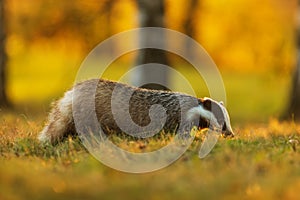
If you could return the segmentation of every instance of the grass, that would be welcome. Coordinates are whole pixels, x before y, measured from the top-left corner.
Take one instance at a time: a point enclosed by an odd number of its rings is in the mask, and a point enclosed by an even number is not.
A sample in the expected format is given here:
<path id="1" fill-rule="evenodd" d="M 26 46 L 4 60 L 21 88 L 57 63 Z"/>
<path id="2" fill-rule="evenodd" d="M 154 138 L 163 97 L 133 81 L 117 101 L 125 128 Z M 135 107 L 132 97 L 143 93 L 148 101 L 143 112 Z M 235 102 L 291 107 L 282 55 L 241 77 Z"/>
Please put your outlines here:
<path id="1" fill-rule="evenodd" d="M 103 165 L 91 156 L 76 138 L 70 138 L 55 146 L 48 145 L 43 146 L 36 139 L 37 134 L 42 127 L 43 116 L 33 119 L 13 113 L 6 113 L 2 110 L 0 120 L 0 199 L 112 199 L 116 198 L 129 199 L 140 199 L 144 198 L 155 199 L 220 199 L 297 199 L 300 186 L 300 146 L 295 141 L 300 141 L 300 126 L 291 122 L 280 122 L 274 119 L 265 124 L 253 124 L 234 127 L 237 135 L 234 139 L 220 139 L 211 153 L 204 159 L 200 160 L 197 155 L 201 142 L 201 138 L 197 138 L 183 156 L 177 161 L 168 167 L 158 171 L 144 174 L 130 174 L 116 171 Z M 133 151 L 139 151 L 141 147 L 141 141 L 128 138 L 120 141 L 116 135 L 112 140 L 121 146 L 125 146 Z M 152 144 L 161 143 L 164 139 L 158 137 L 151 139 L 142 146 L 144 152 L 158 147 Z"/>

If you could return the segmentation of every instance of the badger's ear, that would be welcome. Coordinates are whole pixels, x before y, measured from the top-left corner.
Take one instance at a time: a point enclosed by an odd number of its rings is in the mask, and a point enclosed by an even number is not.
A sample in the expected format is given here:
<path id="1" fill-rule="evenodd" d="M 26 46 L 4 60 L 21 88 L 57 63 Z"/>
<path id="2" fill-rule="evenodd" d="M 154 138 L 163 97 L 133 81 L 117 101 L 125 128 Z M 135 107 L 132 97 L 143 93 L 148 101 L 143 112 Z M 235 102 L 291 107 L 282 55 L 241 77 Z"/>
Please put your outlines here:
<path id="1" fill-rule="evenodd" d="M 208 98 L 204 98 L 203 103 L 203 105 L 204 109 L 209 110 L 211 110 L 212 103 L 210 99 Z"/>
<path id="2" fill-rule="evenodd" d="M 220 101 L 219 103 L 224 106 L 224 105 L 223 101 Z"/>

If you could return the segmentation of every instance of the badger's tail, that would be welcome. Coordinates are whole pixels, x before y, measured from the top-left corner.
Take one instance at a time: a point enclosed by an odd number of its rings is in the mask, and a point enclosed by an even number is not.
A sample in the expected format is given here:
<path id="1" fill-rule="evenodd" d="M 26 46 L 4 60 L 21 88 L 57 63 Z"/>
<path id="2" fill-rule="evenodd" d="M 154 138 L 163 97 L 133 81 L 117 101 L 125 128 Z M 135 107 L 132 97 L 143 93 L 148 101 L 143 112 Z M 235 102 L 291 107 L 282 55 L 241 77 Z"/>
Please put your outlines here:
<path id="1" fill-rule="evenodd" d="M 72 131 L 73 118 L 72 115 L 72 108 L 73 90 L 71 90 L 66 92 L 63 98 L 54 103 L 51 111 L 48 117 L 48 121 L 47 123 L 39 135 L 38 138 L 40 141 L 46 143 L 46 142 L 55 143 L 59 141 L 65 136 L 67 135 L 69 131 Z"/>

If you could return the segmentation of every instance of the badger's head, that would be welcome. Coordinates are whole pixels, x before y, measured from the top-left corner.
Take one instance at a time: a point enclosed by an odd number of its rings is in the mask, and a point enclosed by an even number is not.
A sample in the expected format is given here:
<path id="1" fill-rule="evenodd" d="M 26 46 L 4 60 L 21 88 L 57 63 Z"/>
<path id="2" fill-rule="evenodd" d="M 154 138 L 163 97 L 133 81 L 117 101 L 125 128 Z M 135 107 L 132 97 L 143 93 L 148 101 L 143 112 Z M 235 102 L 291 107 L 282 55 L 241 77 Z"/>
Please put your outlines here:
<path id="1" fill-rule="evenodd" d="M 191 119 L 196 120 L 194 119 L 199 119 L 199 127 L 202 128 L 212 128 L 222 132 L 222 135 L 225 137 L 229 136 L 233 138 L 234 134 L 232 130 L 230 122 L 230 118 L 226 109 L 222 102 L 218 102 L 210 98 L 204 97 L 206 98 L 200 99 L 199 100 L 199 104 L 197 107 L 191 108 L 188 112 L 188 118 Z"/>

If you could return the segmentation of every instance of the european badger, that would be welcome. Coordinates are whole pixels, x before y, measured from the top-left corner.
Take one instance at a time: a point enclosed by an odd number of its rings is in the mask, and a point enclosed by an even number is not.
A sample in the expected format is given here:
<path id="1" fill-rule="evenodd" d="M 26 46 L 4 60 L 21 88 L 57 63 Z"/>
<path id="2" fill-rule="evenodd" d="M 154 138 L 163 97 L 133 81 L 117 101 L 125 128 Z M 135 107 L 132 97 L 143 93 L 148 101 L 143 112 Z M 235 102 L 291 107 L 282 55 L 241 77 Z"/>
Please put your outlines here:
<path id="1" fill-rule="evenodd" d="M 74 119 L 75 116 L 85 115 L 84 121 L 88 120 L 91 98 L 92 99 L 97 119 L 104 133 L 108 134 L 114 132 L 121 132 L 121 131 L 115 120 L 112 110 L 112 105 L 116 106 L 117 114 L 124 115 L 124 118 L 121 117 L 121 123 L 126 124 L 128 119 L 125 112 L 128 112 L 123 108 L 129 107 L 129 118 L 137 125 L 141 127 L 147 126 L 154 117 L 158 121 L 161 115 L 149 117 L 149 110 L 152 105 L 159 105 L 163 106 L 166 116 L 166 120 L 163 129 L 169 131 L 177 131 L 182 121 L 194 121 L 196 126 L 199 128 L 211 127 L 216 128 L 222 132 L 223 136 L 233 136 L 233 134 L 228 113 L 222 102 L 218 102 L 208 98 L 198 98 L 185 94 L 174 92 L 158 90 L 143 89 L 116 82 L 100 79 L 92 79 L 77 84 L 70 90 L 65 93 L 63 98 L 53 103 L 53 106 L 48 118 L 48 122 L 38 137 L 40 141 L 54 143 L 61 141 L 66 136 L 70 134 L 76 134 Z M 116 87 L 115 93 L 117 94 L 113 105 L 112 100 L 113 92 Z M 130 101 L 123 101 L 124 97 L 130 94 Z M 75 126 L 80 127 L 85 126 L 85 122 L 80 123 Z"/>

